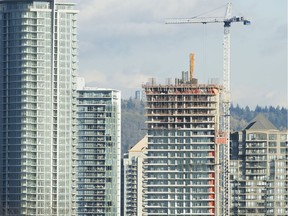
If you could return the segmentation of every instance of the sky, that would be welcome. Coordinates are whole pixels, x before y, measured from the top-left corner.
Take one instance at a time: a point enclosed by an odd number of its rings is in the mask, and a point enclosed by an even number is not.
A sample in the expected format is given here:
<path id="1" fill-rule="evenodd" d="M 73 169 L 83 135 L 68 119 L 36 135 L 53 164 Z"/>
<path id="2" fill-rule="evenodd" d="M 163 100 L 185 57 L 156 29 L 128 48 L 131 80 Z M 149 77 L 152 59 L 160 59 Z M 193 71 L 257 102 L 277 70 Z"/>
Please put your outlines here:
<path id="1" fill-rule="evenodd" d="M 158 83 L 165 84 L 165 78 L 171 78 L 180 77 L 182 71 L 189 71 L 189 55 L 192 51 L 195 55 L 195 77 L 202 83 L 207 83 L 210 78 L 218 78 L 221 84 L 223 73 L 223 24 L 200 24 L 168 25 L 164 23 L 167 18 L 188 18 L 199 15 L 223 17 L 225 13 L 225 8 L 227 1 L 219 0 L 96 0 L 61 0 L 76 3 L 76 7 L 79 11 L 78 20 L 79 62 L 79 75 L 85 78 L 87 85 L 102 88 L 109 88 L 121 90 L 123 98 L 134 97 L 135 90 L 141 90 L 141 85 L 147 82 L 149 78 L 154 77 Z M 238 104 L 243 107 L 247 105 L 252 108 L 256 106 L 281 106 L 288 107 L 287 98 L 287 0 L 232 0 L 232 14 L 236 16 L 243 16 L 251 19 L 251 25 L 246 26 L 241 23 L 232 23 L 231 30 L 231 95 L 233 104 Z"/>

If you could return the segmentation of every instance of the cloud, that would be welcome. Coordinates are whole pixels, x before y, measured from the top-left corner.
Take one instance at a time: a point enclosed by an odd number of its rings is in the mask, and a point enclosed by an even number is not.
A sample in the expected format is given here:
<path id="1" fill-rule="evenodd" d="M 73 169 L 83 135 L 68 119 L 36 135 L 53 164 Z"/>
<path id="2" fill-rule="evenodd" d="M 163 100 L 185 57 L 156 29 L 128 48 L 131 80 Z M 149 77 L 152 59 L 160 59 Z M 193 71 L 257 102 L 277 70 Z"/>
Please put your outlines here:
<path id="1" fill-rule="evenodd" d="M 241 84 L 233 88 L 232 95 L 231 94 L 233 104 L 243 104 L 251 106 L 251 108 L 255 108 L 257 105 L 262 106 L 270 105 L 275 106 L 279 105 L 287 108 L 288 106 L 288 98 L 287 91 L 283 91 L 282 89 L 278 89 L 272 90 L 269 88 L 260 88 L 257 86 L 253 86 L 241 85 Z"/>
<path id="2" fill-rule="evenodd" d="M 121 89 L 121 87 L 125 86 L 125 88 L 135 89 L 139 89 L 143 83 L 144 83 L 148 80 L 149 76 L 144 75 L 143 72 L 137 71 L 137 69 L 133 69 L 133 73 L 130 69 L 127 74 L 127 72 L 123 71 L 115 73 L 107 73 L 109 74 L 100 71 L 94 70 L 90 70 L 83 73 L 83 77 L 85 78 L 87 84 L 90 85 L 95 85 L 96 87 L 107 88 Z"/>
<path id="3" fill-rule="evenodd" d="M 195 6 L 197 1 L 181 0 L 177 1 L 173 0 L 137 0 L 133 1 L 129 0 L 121 0 L 121 2 L 117 0 L 91 0 L 87 1 L 77 1 L 80 9 L 85 14 L 80 16 L 80 23 L 89 21 L 110 23 L 129 22 L 156 21 L 156 20 L 163 15 L 173 15 L 180 14 L 180 11 L 184 16 L 188 13 L 187 9 L 187 5 L 189 5 L 191 9 Z"/>
<path id="4" fill-rule="evenodd" d="M 191 17 L 227 4 L 224 0 L 133 0 L 67 0 L 67 2 L 76 2 L 80 12 L 78 18 L 80 75 L 85 77 L 90 84 L 117 89 L 124 91 L 133 88 L 141 88 L 141 84 L 147 81 L 149 76 L 161 79 L 179 77 L 182 70 L 188 70 L 188 56 L 190 52 L 194 52 L 197 58 L 196 67 L 196 74 L 200 81 L 206 82 L 206 78 L 222 76 L 222 59 L 223 25 L 164 25 L 165 18 L 182 17 Z M 232 97 L 245 105 L 253 104 L 258 101 L 262 104 L 284 103 L 287 84 L 284 80 L 283 74 L 287 74 L 287 48 L 282 48 L 287 46 L 287 20 L 283 21 L 283 0 L 279 0 L 279 4 L 266 0 L 259 2 L 255 0 L 233 1 L 233 8 L 234 14 L 247 16 L 252 18 L 252 25 L 248 27 L 238 24 L 231 27 L 231 46 L 232 78 L 231 83 L 233 87 Z M 212 16 L 223 16 L 226 7 L 214 11 Z M 245 87 L 240 87 L 239 83 L 246 83 Z"/>
<path id="5" fill-rule="evenodd" d="M 188 25 L 183 26 L 171 25 L 165 25 L 165 19 L 173 17 L 191 17 L 199 14 L 199 11 L 207 11 L 207 0 L 197 0 L 193 1 L 187 0 L 134 0 L 136 1 L 124 0 L 119 1 L 113 0 L 88 0 L 90 1 L 77 0 L 80 12 L 79 17 L 79 36 L 81 40 L 95 41 L 100 38 L 110 40 L 116 40 L 121 43 L 122 40 L 141 39 L 140 37 L 145 38 L 162 38 L 162 39 L 174 37 L 177 35 L 187 35 L 194 28 L 194 34 L 199 34 L 198 30 L 204 28 L 200 25 L 194 25 L 193 28 Z M 219 5 L 224 5 L 222 0 L 209 2 L 209 8 L 219 7 Z M 220 10 L 222 15 L 225 10 L 225 7 Z"/>
<path id="6" fill-rule="evenodd" d="M 203 8 L 203 2 L 207 1 L 193 0 L 195 1 L 187 0 L 142 0 L 137 0 L 133 1 L 129 0 L 88 0 L 90 1 L 76 0 L 80 12 L 79 17 L 79 29 L 99 35 L 110 35 L 114 34 L 119 35 L 138 34 L 136 35 L 142 34 L 145 36 L 155 33 L 158 28 L 159 31 L 166 29 L 164 23 L 166 18 L 177 17 L 191 17 L 199 14 L 199 11 L 206 11 L 208 10 Z M 220 0 L 217 1 L 209 2 L 210 7 L 217 6 L 218 8 Z M 222 12 L 226 9 L 222 8 Z M 162 32 L 163 35 L 166 32 Z"/>

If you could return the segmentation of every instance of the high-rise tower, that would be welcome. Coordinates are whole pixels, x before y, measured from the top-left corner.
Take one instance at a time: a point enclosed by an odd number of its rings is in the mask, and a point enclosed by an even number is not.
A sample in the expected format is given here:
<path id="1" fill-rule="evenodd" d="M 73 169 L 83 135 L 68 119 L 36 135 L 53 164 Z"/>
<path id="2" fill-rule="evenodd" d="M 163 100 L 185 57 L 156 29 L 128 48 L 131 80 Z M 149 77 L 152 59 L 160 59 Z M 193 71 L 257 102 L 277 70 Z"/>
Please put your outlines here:
<path id="1" fill-rule="evenodd" d="M 156 84 L 154 80 L 150 83 L 144 85 L 144 89 L 146 94 L 146 109 L 148 137 L 148 151 L 146 163 L 144 199 L 145 205 L 143 215 L 220 215 L 219 210 L 219 146 L 216 141 L 219 128 L 219 119 L 220 95 L 222 90 L 221 86 L 212 84 L 208 85 L 202 85 L 198 84 L 194 81 L 189 81 L 183 76 L 182 80 L 176 79 L 175 84 L 162 85 Z"/>
<path id="2" fill-rule="evenodd" d="M 76 158 L 76 84 L 74 80 L 76 73 L 76 17 L 77 11 L 73 10 L 75 4 L 57 3 L 53 0 L 10 0 L 0 2 L 0 96 L 0 177 L 0 215 L 75 215 L 76 177 L 75 168 Z"/>
<path id="3" fill-rule="evenodd" d="M 86 87 L 78 90 L 78 113 L 77 117 L 78 121 L 78 161 L 77 165 L 78 173 L 77 202 L 78 206 L 77 215 L 82 216 L 93 215 L 104 216 L 113 216 L 120 215 L 120 200 L 121 173 L 120 169 L 121 163 L 121 148 L 120 144 L 121 134 L 120 130 L 121 122 L 121 101 L 120 92 L 116 90 L 92 88 Z"/>

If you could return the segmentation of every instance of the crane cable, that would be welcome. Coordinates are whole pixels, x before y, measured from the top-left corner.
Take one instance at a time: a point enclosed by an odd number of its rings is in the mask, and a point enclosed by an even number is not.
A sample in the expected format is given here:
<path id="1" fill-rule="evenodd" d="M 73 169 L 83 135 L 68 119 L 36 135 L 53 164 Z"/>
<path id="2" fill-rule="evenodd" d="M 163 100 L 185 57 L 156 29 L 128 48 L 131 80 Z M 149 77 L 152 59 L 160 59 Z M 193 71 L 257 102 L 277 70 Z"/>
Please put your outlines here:
<path id="1" fill-rule="evenodd" d="M 222 8 L 225 8 L 227 4 L 224 5 L 219 7 L 206 12 L 200 14 L 192 17 L 189 19 L 192 19 L 197 18 L 202 16 L 213 12 Z"/>
<path id="2" fill-rule="evenodd" d="M 207 56 L 207 47 L 206 43 L 207 39 L 207 31 L 206 24 L 204 24 L 203 27 L 203 46 L 202 44 L 203 48 L 202 46 L 203 52 L 202 50 L 203 55 L 202 59 L 203 57 L 202 63 L 203 61 L 203 79 L 205 79 L 202 81 L 206 82 L 204 80 L 207 79 L 207 65 L 206 67 L 207 61 L 206 62 Z"/>
<path id="3" fill-rule="evenodd" d="M 213 78 L 209 76 L 211 75 L 209 71 L 207 71 L 207 65 L 206 67 L 207 61 L 207 31 L 206 24 L 204 24 L 203 27 L 203 43 L 202 47 L 203 51 L 202 61 L 203 65 L 203 72 L 204 76 L 203 78 L 208 80 L 209 78 Z M 226 7 L 228 5 L 226 4 L 221 6 L 220 6 L 216 8 L 205 12 L 198 15 L 192 17 L 191 19 L 197 18 L 207 14 L 211 13 L 215 11 Z"/>

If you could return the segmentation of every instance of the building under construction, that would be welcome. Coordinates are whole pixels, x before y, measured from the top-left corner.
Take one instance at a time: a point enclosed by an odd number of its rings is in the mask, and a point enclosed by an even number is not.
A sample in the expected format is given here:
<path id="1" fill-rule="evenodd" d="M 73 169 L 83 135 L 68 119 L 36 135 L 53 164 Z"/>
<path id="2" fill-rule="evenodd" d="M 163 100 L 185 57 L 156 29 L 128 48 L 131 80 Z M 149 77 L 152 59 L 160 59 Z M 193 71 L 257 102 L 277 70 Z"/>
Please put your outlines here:
<path id="1" fill-rule="evenodd" d="M 220 184 L 219 147 L 221 140 L 218 136 L 220 116 L 220 102 L 222 86 L 214 84 L 198 84 L 196 79 L 192 78 L 192 72 L 188 80 L 188 72 L 182 72 L 182 79 L 176 79 L 174 84 L 168 83 L 164 85 L 157 84 L 153 78 L 149 83 L 143 85 L 146 96 L 146 107 L 148 138 L 148 152 L 145 166 L 144 211 L 142 215 L 220 215 L 219 211 L 220 201 L 219 188 Z"/>

